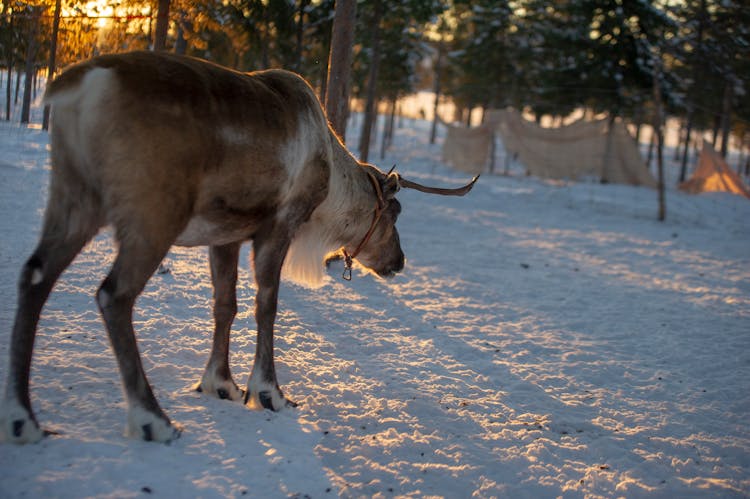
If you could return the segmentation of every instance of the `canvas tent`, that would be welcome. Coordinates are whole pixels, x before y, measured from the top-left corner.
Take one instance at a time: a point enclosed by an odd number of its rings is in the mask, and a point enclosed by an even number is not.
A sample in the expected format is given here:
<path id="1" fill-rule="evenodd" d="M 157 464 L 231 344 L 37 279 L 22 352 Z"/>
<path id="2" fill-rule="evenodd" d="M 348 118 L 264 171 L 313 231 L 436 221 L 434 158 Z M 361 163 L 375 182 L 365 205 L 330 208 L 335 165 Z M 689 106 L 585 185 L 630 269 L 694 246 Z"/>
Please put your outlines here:
<path id="1" fill-rule="evenodd" d="M 713 192 L 729 192 L 750 198 L 750 191 L 736 172 L 730 169 L 722 157 L 713 148 L 710 143 L 704 140 L 698 162 L 698 166 L 689 180 L 679 185 L 680 189 L 690 193 Z"/>
<path id="2" fill-rule="evenodd" d="M 620 120 L 611 121 L 606 119 L 594 121 L 580 121 L 558 128 L 544 128 L 523 118 L 520 114 L 512 110 L 494 110 L 489 113 L 487 120 L 496 124 L 506 150 L 510 154 L 517 155 L 530 174 L 544 178 L 563 179 L 578 179 L 590 177 L 606 182 L 655 187 L 656 181 L 642 160 L 636 143 Z"/>
<path id="3" fill-rule="evenodd" d="M 494 134 L 493 128 L 486 123 L 478 127 L 470 128 L 448 124 L 441 121 L 447 130 L 442 149 L 442 158 L 443 162 L 459 170 L 469 173 L 478 174 L 483 172 L 492 149 Z"/>

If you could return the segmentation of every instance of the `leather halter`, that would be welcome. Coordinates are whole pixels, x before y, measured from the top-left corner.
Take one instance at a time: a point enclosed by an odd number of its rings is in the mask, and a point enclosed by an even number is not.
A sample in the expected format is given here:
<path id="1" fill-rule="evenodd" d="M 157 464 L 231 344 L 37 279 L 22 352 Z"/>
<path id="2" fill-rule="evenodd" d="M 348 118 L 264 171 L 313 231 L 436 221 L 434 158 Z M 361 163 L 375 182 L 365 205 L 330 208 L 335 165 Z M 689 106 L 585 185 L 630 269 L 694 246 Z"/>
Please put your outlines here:
<path id="1" fill-rule="evenodd" d="M 351 281 L 353 258 L 354 260 L 371 238 L 380 219 L 385 207 L 385 202 L 383 198 L 383 193 L 379 182 L 375 176 L 371 173 L 367 172 L 376 194 L 377 198 L 372 222 L 366 234 L 351 254 L 348 253 L 345 248 L 343 250 L 345 266 L 342 278 L 347 281 Z"/>

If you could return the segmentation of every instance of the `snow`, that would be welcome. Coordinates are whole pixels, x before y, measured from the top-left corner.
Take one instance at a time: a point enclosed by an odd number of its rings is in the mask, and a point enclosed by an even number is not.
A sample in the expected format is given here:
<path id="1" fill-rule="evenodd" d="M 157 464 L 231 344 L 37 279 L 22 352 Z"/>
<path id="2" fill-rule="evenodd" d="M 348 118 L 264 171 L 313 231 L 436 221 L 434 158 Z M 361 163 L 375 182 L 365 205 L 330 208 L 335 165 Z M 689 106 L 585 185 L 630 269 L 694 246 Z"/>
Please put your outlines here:
<path id="1" fill-rule="evenodd" d="M 282 285 L 276 339 L 277 367 L 283 390 L 301 407 L 279 413 L 249 411 L 244 406 L 198 394 L 189 388 L 200 379 L 210 349 L 211 298 L 206 249 L 175 248 L 164 263 L 169 272 L 155 275 L 137 304 L 135 322 L 144 363 L 158 399 L 169 416 L 184 428 L 183 437 L 168 446 L 124 438 L 125 409 L 116 366 L 93 297 L 114 256 L 110 233 L 101 233 L 62 276 L 42 315 L 32 370 L 32 401 L 42 427 L 55 433 L 36 445 L 0 445 L 0 497 L 374 497 L 417 496 L 474 497 L 748 497 L 750 483 L 750 201 L 730 194 L 691 196 L 669 189 L 667 222 L 656 222 L 656 192 L 645 188 L 538 180 L 517 173 L 508 177 L 484 175 L 468 196 L 454 199 L 404 190 L 399 196 L 405 209 L 398 224 L 407 261 L 404 272 L 388 282 L 356 273 L 352 282 L 341 281 L 341 264 L 329 268 L 330 282 L 318 291 Z M 49 170 L 47 134 L 2 123 L 0 132 L 0 377 L 5 380 L 18 272 L 37 241 Z M 467 178 L 439 164 L 439 145 L 428 145 L 429 123 L 410 121 L 397 132 L 395 145 L 381 164 L 396 164 L 403 175 L 426 184 L 457 185 Z M 240 311 L 235 322 L 230 360 L 236 380 L 245 385 L 254 353 L 253 282 L 246 247 L 240 277 Z"/>

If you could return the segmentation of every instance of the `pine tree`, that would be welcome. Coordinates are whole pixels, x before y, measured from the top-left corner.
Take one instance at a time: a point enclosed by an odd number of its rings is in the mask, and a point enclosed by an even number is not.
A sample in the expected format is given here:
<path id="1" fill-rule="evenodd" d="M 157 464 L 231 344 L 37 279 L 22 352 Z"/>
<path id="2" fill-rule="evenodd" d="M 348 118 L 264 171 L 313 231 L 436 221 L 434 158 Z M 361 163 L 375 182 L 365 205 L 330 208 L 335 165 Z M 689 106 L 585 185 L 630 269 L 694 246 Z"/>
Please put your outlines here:
<path id="1" fill-rule="evenodd" d="M 532 54 L 538 55 L 537 63 L 525 66 L 527 73 L 525 80 L 541 82 L 541 105 L 529 104 L 542 114 L 562 105 L 562 111 L 582 106 L 616 115 L 632 115 L 642 106 L 652 85 L 651 49 L 667 39 L 664 35 L 672 23 L 663 11 L 648 2 L 636 2 L 600 0 L 572 0 L 550 4 L 534 0 L 530 2 L 525 21 L 525 26 Z M 537 30 L 535 37 L 530 30 Z"/>
<path id="2" fill-rule="evenodd" d="M 422 33 L 425 26 L 447 7 L 442 0 L 378 0 L 359 5 L 360 18 L 359 26 L 364 27 L 357 34 L 363 47 L 357 57 L 354 69 L 354 87 L 355 93 L 365 98 L 365 111 L 360 138 L 360 160 L 367 161 L 374 122 L 377 116 L 377 103 L 383 87 L 387 87 L 391 93 L 396 89 L 409 89 L 412 75 L 415 71 L 416 60 L 413 56 L 419 52 L 419 44 L 421 39 L 417 34 Z M 385 76 L 381 75 L 381 68 L 386 68 Z"/>
<path id="3" fill-rule="evenodd" d="M 461 105 L 469 109 L 477 106 L 486 107 L 501 107 L 510 103 L 511 98 L 508 89 L 512 87 L 514 54 L 510 43 L 511 9 L 508 1 L 486 0 L 471 1 L 465 0 L 455 0 L 454 5 L 454 13 L 457 23 L 457 28 L 449 59 L 451 65 L 458 68 L 448 91 Z"/>

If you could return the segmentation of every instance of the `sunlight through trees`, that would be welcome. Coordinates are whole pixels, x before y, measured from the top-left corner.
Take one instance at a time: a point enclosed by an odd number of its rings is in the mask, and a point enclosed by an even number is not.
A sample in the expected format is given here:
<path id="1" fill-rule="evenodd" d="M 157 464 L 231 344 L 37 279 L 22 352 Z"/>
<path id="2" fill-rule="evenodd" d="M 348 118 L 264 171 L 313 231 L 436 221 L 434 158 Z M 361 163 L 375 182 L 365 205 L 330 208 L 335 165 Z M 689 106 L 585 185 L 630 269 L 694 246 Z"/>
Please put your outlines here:
<path id="1" fill-rule="evenodd" d="M 577 108 L 622 117 L 637 127 L 654 122 L 653 76 L 658 73 L 664 115 L 680 118 L 685 144 L 694 130 L 713 130 L 713 144 L 725 154 L 731 136 L 743 148 L 749 143 L 750 103 L 745 97 L 750 73 L 750 10 L 740 1 L 699 0 L 634 2 L 594 0 L 551 2 L 536 0 L 449 0 L 403 1 L 383 0 L 379 2 L 357 2 L 354 39 L 345 41 L 353 53 L 347 92 L 365 108 L 396 113 L 397 100 L 418 90 L 437 91 L 438 97 L 456 104 L 456 115 L 441 118 L 471 123 L 472 110 L 513 106 L 538 116 L 565 116 Z M 26 89 L 23 74 L 46 76 L 71 63 L 102 53 L 159 48 L 204 58 L 244 71 L 280 67 L 297 71 L 318 88 L 323 102 L 325 98 L 335 6 L 335 0 L 234 0 L 189 2 L 185 0 L 99 0 L 86 2 L 62 1 L 58 10 L 53 0 L 27 2 L 4 0 L 0 10 L 0 63 L 6 120 Z M 163 39 L 157 36 L 160 7 L 164 15 Z M 362 125 L 364 132 L 373 126 L 367 118 Z M 653 71 L 656 53 L 660 70 Z M 30 88 L 39 91 L 37 81 Z"/>

